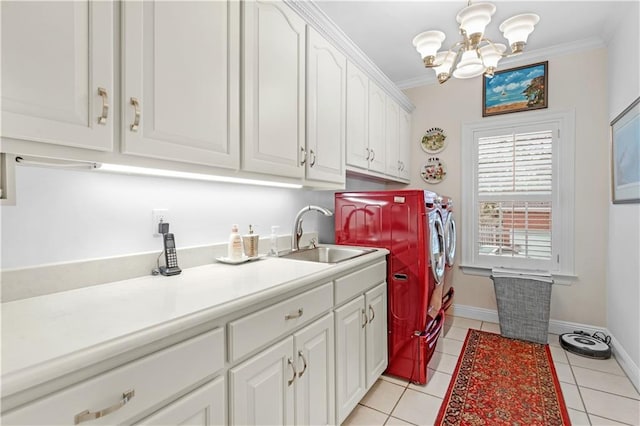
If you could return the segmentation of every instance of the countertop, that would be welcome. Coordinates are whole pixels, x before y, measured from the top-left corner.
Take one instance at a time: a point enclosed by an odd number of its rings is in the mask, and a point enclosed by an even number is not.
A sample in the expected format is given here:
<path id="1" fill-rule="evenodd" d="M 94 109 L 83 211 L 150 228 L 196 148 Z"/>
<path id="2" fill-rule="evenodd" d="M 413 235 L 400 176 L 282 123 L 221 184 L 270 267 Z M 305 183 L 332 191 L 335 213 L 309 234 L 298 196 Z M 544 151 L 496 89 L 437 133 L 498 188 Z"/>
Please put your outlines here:
<path id="1" fill-rule="evenodd" d="M 2 305 L 2 397 L 19 392 L 140 346 L 244 308 L 266 299 L 279 296 L 312 283 L 381 259 L 388 253 L 384 248 L 338 264 L 327 264 L 268 257 L 238 265 L 216 263 L 187 269 L 177 276 L 147 276 L 4 303 Z"/>

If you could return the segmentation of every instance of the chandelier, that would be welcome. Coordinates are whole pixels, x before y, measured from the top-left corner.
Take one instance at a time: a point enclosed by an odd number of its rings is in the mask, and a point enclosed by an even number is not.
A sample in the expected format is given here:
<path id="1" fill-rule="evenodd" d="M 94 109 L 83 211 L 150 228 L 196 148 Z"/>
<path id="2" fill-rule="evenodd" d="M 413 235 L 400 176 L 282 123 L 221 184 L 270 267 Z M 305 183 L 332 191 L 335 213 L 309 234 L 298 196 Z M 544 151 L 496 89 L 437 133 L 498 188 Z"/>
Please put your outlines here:
<path id="1" fill-rule="evenodd" d="M 438 52 L 445 38 L 445 33 L 436 30 L 428 31 L 418 34 L 413 40 L 413 44 L 423 59 L 425 67 L 434 69 L 440 85 L 452 77 L 464 79 L 476 77 L 484 74 L 488 77 L 492 77 L 500 59 L 522 53 L 528 37 L 533 32 L 534 26 L 539 20 L 539 16 L 531 13 L 516 15 L 504 21 L 499 27 L 504 36 L 509 42 L 511 53 L 506 55 L 506 45 L 494 42 L 484 37 L 484 31 L 496 9 L 492 3 L 477 3 L 472 5 L 470 0 L 468 6 L 458 12 L 456 17 L 459 27 L 459 32 L 463 38 L 452 46 L 448 51 Z"/>

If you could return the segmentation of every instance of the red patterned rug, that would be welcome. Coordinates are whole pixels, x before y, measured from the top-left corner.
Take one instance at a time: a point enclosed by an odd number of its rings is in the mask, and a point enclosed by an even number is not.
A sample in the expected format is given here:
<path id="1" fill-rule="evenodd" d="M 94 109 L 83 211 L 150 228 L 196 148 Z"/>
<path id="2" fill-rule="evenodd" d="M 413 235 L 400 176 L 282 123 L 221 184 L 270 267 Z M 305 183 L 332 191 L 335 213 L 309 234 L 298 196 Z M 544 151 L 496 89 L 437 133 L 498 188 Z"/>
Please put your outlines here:
<path id="1" fill-rule="evenodd" d="M 474 425 L 571 425 L 548 346 L 504 337 L 497 334 L 469 329 L 461 354 L 444 400 L 436 419 L 435 425 L 459 426 Z"/>

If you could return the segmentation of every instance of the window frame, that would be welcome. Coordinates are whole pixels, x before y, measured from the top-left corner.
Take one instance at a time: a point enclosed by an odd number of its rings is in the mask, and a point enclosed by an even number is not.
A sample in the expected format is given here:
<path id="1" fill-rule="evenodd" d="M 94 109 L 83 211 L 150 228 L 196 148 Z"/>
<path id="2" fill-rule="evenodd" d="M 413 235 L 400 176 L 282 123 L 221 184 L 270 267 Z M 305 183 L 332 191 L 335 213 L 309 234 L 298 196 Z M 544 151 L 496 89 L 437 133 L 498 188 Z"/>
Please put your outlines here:
<path id="1" fill-rule="evenodd" d="M 501 261 L 491 265 L 488 261 L 480 259 L 477 253 L 478 236 L 478 223 L 477 218 L 479 201 L 477 176 L 478 158 L 477 138 L 498 133 L 507 129 L 516 128 L 524 130 L 544 126 L 554 128 L 552 170 L 553 175 L 552 192 L 552 258 L 550 262 L 549 270 L 556 282 L 563 283 L 575 281 L 574 257 L 575 173 L 575 110 L 546 110 L 528 112 L 515 116 L 486 118 L 481 121 L 463 124 L 461 146 L 462 166 L 461 175 L 462 197 L 461 204 L 462 232 L 461 269 L 468 274 L 489 276 L 492 266 L 519 268 L 528 268 L 518 259 L 494 258 Z M 534 263 L 527 269 L 539 269 L 539 265 Z"/>

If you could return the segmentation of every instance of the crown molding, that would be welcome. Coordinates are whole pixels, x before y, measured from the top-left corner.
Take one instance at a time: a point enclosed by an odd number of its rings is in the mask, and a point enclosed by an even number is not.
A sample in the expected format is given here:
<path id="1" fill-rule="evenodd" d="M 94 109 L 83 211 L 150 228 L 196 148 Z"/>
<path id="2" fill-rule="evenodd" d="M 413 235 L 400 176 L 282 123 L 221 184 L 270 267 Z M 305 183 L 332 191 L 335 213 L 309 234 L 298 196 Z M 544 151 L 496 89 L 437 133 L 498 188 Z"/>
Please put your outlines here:
<path id="1" fill-rule="evenodd" d="M 310 0 L 283 0 L 287 5 L 297 13 L 312 27 L 333 44 L 337 48 L 346 55 L 348 59 L 362 70 L 368 77 L 379 85 L 386 93 L 403 107 L 407 112 L 412 112 L 415 108 L 407 96 L 402 92 L 398 86 L 391 81 L 351 39 L 322 11 L 314 1 Z"/>
<path id="2" fill-rule="evenodd" d="M 563 56 L 574 53 L 606 47 L 605 41 L 597 36 L 585 39 L 579 40 L 573 42 L 555 45 L 546 48 L 527 51 L 520 55 L 503 59 L 500 63 L 500 68 L 505 69 L 504 65 L 513 66 L 523 65 L 530 63 L 543 61 L 553 57 Z M 402 90 L 437 83 L 437 79 L 434 72 L 430 70 L 426 70 L 426 75 L 397 82 L 397 87 Z"/>

